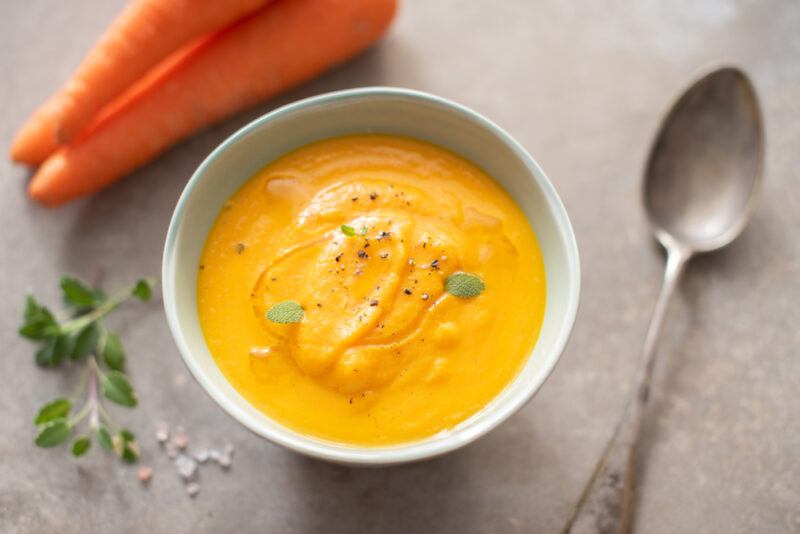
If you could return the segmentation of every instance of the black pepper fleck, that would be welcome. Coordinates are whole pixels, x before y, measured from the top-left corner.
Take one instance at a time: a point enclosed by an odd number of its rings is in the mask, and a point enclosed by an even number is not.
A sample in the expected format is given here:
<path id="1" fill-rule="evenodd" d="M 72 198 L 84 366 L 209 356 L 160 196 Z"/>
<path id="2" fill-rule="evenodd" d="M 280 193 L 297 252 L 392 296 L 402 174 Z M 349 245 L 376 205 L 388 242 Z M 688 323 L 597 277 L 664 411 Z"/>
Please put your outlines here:
<path id="1" fill-rule="evenodd" d="M 236 249 L 237 254 L 242 254 L 245 249 L 245 246 L 242 242 L 238 243 L 237 242 Z"/>
<path id="2" fill-rule="evenodd" d="M 378 300 L 374 299 L 370 301 L 370 306 L 374 307 L 378 305 Z"/>
<path id="3" fill-rule="evenodd" d="M 437 269 L 439 268 L 438 263 L 439 265 L 439 261 L 438 259 L 434 259 L 431 263 L 431 268 L 433 269 Z"/>
<path id="4" fill-rule="evenodd" d="M 357 196 L 354 197 L 353 198 L 352 196 L 351 201 L 355 202 L 359 199 L 358 198 Z"/>
<path id="5" fill-rule="evenodd" d="M 341 252 L 340 254 L 339 254 L 335 257 L 335 261 L 338 262 L 339 262 L 342 256 Z"/>
<path id="6" fill-rule="evenodd" d="M 359 250 L 358 255 L 358 257 L 364 259 L 368 258 L 368 254 L 363 250 Z"/>
<path id="7" fill-rule="evenodd" d="M 380 255 L 381 258 L 384 259 L 388 258 L 389 254 L 388 252 L 382 252 Z"/>
<path id="8" fill-rule="evenodd" d="M 410 295 L 412 294 L 412 290 L 410 288 L 406 288 L 405 287 L 404 292 L 406 295 Z"/>
<path id="9" fill-rule="evenodd" d="M 378 196 L 377 193 L 373 192 L 369 195 L 370 200 L 376 200 L 377 196 Z"/>

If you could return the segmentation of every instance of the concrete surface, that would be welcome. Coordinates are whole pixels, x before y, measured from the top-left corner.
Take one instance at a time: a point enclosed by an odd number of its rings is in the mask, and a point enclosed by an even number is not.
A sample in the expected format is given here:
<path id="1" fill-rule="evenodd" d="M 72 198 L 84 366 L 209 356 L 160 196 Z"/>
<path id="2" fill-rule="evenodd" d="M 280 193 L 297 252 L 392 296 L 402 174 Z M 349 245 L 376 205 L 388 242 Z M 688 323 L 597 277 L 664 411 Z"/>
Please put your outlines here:
<path id="1" fill-rule="evenodd" d="M 31 204 L 24 195 L 27 170 L 1 161 L 0 228 L 2 271 L 0 393 L 0 531 L 7 532 L 510 532 L 559 532 L 619 414 L 659 283 L 662 256 L 650 240 L 637 200 L 640 170 L 660 115 L 699 66 L 724 57 L 750 72 L 763 102 L 768 143 L 766 185 L 753 223 L 729 250 L 693 262 L 668 320 L 637 493 L 635 529 L 639 532 L 759 533 L 800 532 L 800 238 L 800 3 L 792 1 L 652 0 L 592 2 L 542 1 L 473 2 L 406 0 L 389 37 L 372 51 L 323 78 L 195 136 L 104 193 L 54 212 Z M 34 367 L 32 346 L 15 335 L 25 291 L 30 288 L 54 303 L 58 275 L 64 271 L 89 276 L 102 266 L 109 286 L 125 283 L 142 273 L 158 274 L 163 238 L 174 203 L 188 176 L 206 154 L 236 128 L 280 104 L 329 90 L 376 84 L 407 86 L 451 97 L 488 115 L 518 138 L 546 169 L 562 196 L 577 232 L 585 272 L 582 306 L 571 344 L 549 382 L 530 404 L 500 428 L 466 449 L 434 461 L 390 469 L 356 470 L 319 463 L 286 452 L 251 435 L 220 410 L 188 376 L 169 335 L 159 302 L 128 308 L 113 319 L 129 351 L 130 372 L 142 398 L 140 409 L 114 412 L 142 436 L 142 462 L 156 469 L 150 488 L 141 488 L 133 469 L 96 450 L 74 462 L 66 449 L 38 450 L 31 445 L 33 413 L 42 401 L 67 391 L 76 377 Z M 0 4 L 1 145 L 5 151 L 15 130 L 39 102 L 63 81 L 123 2 L 28 0 Z M 195 442 L 218 444 L 229 438 L 238 447 L 231 473 L 204 469 L 198 498 L 188 499 L 176 474 L 151 437 L 153 420 L 184 424 Z"/>

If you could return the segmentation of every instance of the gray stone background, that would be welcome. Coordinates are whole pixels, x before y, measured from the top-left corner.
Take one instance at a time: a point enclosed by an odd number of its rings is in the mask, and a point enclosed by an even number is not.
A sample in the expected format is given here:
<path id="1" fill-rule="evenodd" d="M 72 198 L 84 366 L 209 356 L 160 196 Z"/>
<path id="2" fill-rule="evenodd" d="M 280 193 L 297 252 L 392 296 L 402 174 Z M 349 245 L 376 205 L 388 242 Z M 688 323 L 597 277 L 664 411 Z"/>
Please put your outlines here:
<path id="1" fill-rule="evenodd" d="M 701 66 L 723 58 L 747 69 L 762 99 L 768 143 L 765 188 L 752 224 L 728 250 L 693 262 L 669 316 L 636 497 L 636 531 L 649 533 L 800 532 L 800 338 L 798 326 L 800 298 L 800 3 L 792 0 L 752 1 L 715 0 L 506 1 L 405 0 L 389 36 L 370 52 L 311 83 L 189 139 L 117 185 L 92 198 L 53 212 L 30 203 L 24 193 L 28 171 L 0 159 L 1 342 L 0 373 L 0 531 L 11 532 L 557 532 L 561 528 L 620 412 L 659 284 L 663 256 L 650 239 L 637 199 L 640 172 L 657 123 L 671 101 Z M 331 90 L 377 84 L 412 87 L 453 98 L 491 117 L 520 140 L 543 165 L 562 196 L 575 226 L 583 263 L 583 301 L 571 343 L 550 380 L 532 402 L 496 431 L 461 451 L 433 461 L 389 469 L 360 470 L 329 465 L 294 455 L 251 435 L 219 409 L 189 377 L 171 340 L 159 301 L 127 308 L 112 319 L 128 347 L 130 372 L 141 396 L 139 409 L 114 412 L 141 435 L 142 462 L 156 469 L 150 488 L 140 487 L 133 469 L 96 450 L 75 462 L 64 448 L 40 451 L 32 446 L 32 416 L 40 403 L 70 389 L 77 376 L 34 367 L 32 346 L 16 336 L 24 292 L 32 288 L 51 303 L 57 300 L 57 278 L 63 271 L 88 276 L 103 267 L 108 287 L 126 283 L 141 274 L 159 274 L 162 245 L 171 211 L 188 176 L 209 151 L 244 123 L 283 103 Z M 64 80 L 121 6 L 122 0 L 0 1 L 0 100 L 3 104 L 0 144 L 6 151 L 14 132 L 31 111 Z M 203 469 L 200 494 L 192 501 L 151 435 L 155 420 L 185 425 L 194 443 L 218 445 L 229 439 L 238 447 L 231 472 Z"/>

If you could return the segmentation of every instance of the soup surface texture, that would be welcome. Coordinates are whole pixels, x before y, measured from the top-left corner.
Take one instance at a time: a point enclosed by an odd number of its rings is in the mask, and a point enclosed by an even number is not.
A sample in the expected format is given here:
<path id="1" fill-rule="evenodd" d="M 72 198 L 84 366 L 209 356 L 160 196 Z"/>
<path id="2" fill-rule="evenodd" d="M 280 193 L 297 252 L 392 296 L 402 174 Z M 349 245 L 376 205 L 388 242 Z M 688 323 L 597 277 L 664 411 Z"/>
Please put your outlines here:
<path id="1" fill-rule="evenodd" d="M 484 407 L 513 380 L 534 347 L 545 309 L 545 271 L 536 238 L 525 216 L 504 190 L 476 166 L 443 148 L 408 138 L 383 135 L 362 135 L 330 139 L 300 148 L 271 163 L 242 186 L 223 207 L 207 239 L 198 272 L 197 297 L 201 326 L 208 346 L 221 371 L 242 396 L 273 419 L 306 435 L 347 444 L 384 445 L 414 441 L 450 429 Z M 455 296 L 447 277 L 462 271 L 483 281 L 483 292 L 470 298 Z M 303 307 L 300 321 L 282 325 L 267 318 L 267 312 L 286 300 Z"/>

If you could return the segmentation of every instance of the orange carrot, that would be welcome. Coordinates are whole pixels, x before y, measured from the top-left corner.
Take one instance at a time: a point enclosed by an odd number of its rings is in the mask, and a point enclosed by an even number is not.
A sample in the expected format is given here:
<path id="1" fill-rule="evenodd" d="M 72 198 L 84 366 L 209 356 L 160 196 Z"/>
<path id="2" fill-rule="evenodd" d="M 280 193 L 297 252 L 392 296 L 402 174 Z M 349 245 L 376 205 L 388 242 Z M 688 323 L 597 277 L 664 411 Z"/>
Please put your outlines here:
<path id="1" fill-rule="evenodd" d="M 367 47 L 383 34 L 395 12 L 395 0 L 279 0 L 194 48 L 136 85 L 72 143 L 56 152 L 41 166 L 29 185 L 29 196 L 47 205 L 55 206 L 99 190 L 152 159 L 172 145 L 197 130 L 300 83 L 344 61 Z"/>
<path id="2" fill-rule="evenodd" d="M 11 147 L 12 160 L 36 166 L 59 147 L 75 137 L 95 116 L 99 111 L 166 56 L 192 40 L 230 25 L 242 17 L 265 6 L 271 0 L 135 0 L 117 18 L 91 51 L 65 86 L 38 109 L 18 133 Z"/>

